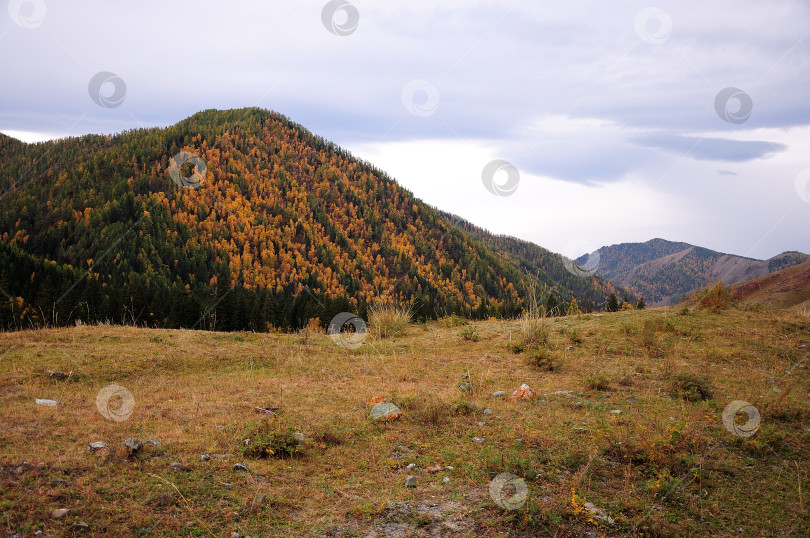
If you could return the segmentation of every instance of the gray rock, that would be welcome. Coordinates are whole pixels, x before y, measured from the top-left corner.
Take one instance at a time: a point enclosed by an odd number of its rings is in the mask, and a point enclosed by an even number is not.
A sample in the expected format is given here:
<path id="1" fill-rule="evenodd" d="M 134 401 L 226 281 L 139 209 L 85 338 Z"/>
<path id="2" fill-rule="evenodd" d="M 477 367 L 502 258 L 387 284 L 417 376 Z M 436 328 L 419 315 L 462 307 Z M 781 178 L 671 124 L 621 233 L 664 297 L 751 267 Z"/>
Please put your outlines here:
<path id="1" fill-rule="evenodd" d="M 484 440 L 484 439 L 477 437 L 473 437 L 470 439 L 474 442 L 478 443 L 482 443 Z"/>
<path id="2" fill-rule="evenodd" d="M 387 402 L 377 403 L 372 409 L 370 416 L 376 420 L 396 418 L 402 414 L 402 412 L 395 404 Z"/>
<path id="3" fill-rule="evenodd" d="M 178 462 L 173 462 L 169 464 L 171 468 L 178 468 L 178 469 L 183 467 L 182 463 Z"/>
<path id="4" fill-rule="evenodd" d="M 626 403 L 631 404 L 633 404 L 637 402 L 637 400 L 635 397 L 631 397 L 626 399 Z"/>
<path id="5" fill-rule="evenodd" d="M 124 444 L 125 448 L 127 448 L 131 455 L 133 455 L 140 451 L 142 447 L 141 441 L 135 438 L 127 438 Z"/>
<path id="6" fill-rule="evenodd" d="M 585 502 L 584 506 L 591 514 L 593 518 L 607 522 L 610 525 L 614 525 L 615 523 L 614 519 L 609 516 L 601 509 L 597 507 L 591 502 Z"/>
<path id="7" fill-rule="evenodd" d="M 106 443 L 102 441 L 99 441 L 95 442 L 89 443 L 88 447 L 91 452 L 98 450 L 107 448 L 108 447 L 107 443 Z"/>
<path id="8" fill-rule="evenodd" d="M 611 414 L 618 415 L 622 413 L 623 412 L 619 409 L 610 410 Z"/>
<path id="9" fill-rule="evenodd" d="M 496 398 L 500 397 L 504 397 L 506 393 L 504 393 L 506 392 L 501 390 L 493 393 L 492 392 L 492 397 Z"/>
<path id="10" fill-rule="evenodd" d="M 573 346 L 569 346 L 565 349 L 568 351 L 572 351 L 573 350 Z"/>
<path id="11" fill-rule="evenodd" d="M 408 475 L 410 476 L 407 476 L 405 482 L 405 486 L 409 488 L 415 488 L 417 485 L 417 477 L 412 475 Z"/>
<path id="12" fill-rule="evenodd" d="M 487 408 L 488 409 L 484 409 L 483 413 L 484 415 L 488 415 L 492 414 L 492 410 Z"/>
<path id="13" fill-rule="evenodd" d="M 468 379 L 469 379 L 469 375 L 467 374 L 461 374 L 460 378 L 463 380 Z"/>
<path id="14" fill-rule="evenodd" d="M 464 392 L 468 392 L 472 390 L 472 386 L 470 382 L 469 382 L 464 383 L 459 385 L 460 390 Z"/>
<path id="15" fill-rule="evenodd" d="M 478 426 L 482 427 L 486 425 L 486 422 L 482 421 L 477 422 Z"/>
<path id="16" fill-rule="evenodd" d="M 80 532 L 82 531 L 86 531 L 90 529 L 90 527 L 86 522 L 80 521 L 81 522 L 74 523 L 70 528 L 74 531 Z"/>
<path id="17" fill-rule="evenodd" d="M 247 466 L 241 463 L 238 463 L 233 466 L 233 470 L 236 471 L 242 471 L 247 472 L 248 470 Z"/>
<path id="18" fill-rule="evenodd" d="M 53 518 L 58 519 L 63 517 L 69 513 L 70 511 L 69 509 L 59 508 L 61 509 L 57 509 L 53 510 L 52 515 Z"/>
<path id="19" fill-rule="evenodd" d="M 211 456 L 210 456 L 207 454 L 202 454 L 200 457 L 200 461 L 207 461 L 211 460 Z"/>
<path id="20" fill-rule="evenodd" d="M 160 446 L 160 442 L 158 440 L 154 439 L 149 439 L 144 443 L 149 446 L 158 447 Z"/>
<path id="21" fill-rule="evenodd" d="M 35 399 L 35 402 L 40 405 L 47 406 L 55 406 L 59 405 L 60 402 L 48 399 Z"/>
<path id="22" fill-rule="evenodd" d="M 449 465 L 445 467 L 446 470 L 451 471 L 455 468 L 454 467 Z"/>
<path id="23" fill-rule="evenodd" d="M 415 468 L 415 464 L 413 463 L 411 463 L 406 466 L 406 470 L 410 471 L 411 470 Z"/>
<path id="24" fill-rule="evenodd" d="M 444 477 L 443 479 L 443 483 L 449 483 L 450 481 L 450 477 Z"/>

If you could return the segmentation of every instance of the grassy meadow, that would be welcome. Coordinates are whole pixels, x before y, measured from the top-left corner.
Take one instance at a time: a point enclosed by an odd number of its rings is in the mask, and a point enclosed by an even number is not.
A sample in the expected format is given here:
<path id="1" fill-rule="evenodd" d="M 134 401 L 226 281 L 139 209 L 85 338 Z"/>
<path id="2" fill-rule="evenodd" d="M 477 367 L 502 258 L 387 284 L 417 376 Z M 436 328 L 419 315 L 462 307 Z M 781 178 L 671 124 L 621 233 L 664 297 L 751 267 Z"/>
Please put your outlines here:
<path id="1" fill-rule="evenodd" d="M 762 309 L 655 309 L 532 320 L 467 321 L 456 317 L 388 330 L 372 324 L 362 347 L 339 347 L 329 336 L 314 329 L 291 333 L 226 333 L 97 326 L 0 333 L 0 524 L 6 535 L 179 536 L 807 536 L 810 531 L 810 374 L 810 317 Z M 758 427 L 750 438 L 736 435 L 723 425 L 723 410 L 736 399 L 748 402 L 760 412 Z M 522 479 L 529 491 L 511 510 L 498 505 L 489 491 L 492 478 L 507 471 Z M 396 404 L 404 413 L 397 420 L 372 421 L 369 402 L 375 398 Z M 538 397 L 512 402 L 508 396 L 525 382 Z M 123 447 L 127 438 L 139 438 L 144 447 L 134 452 Z M 126 390 L 101 403 L 111 384 Z M 110 446 L 92 452 L 87 445 L 99 440 Z M 57 406 L 37 405 L 36 398 L 59 401 Z M 407 476 L 416 476 L 416 487 L 405 487 Z M 55 509 L 70 510 L 56 518 Z M 742 412 L 735 423 L 747 422 Z"/>

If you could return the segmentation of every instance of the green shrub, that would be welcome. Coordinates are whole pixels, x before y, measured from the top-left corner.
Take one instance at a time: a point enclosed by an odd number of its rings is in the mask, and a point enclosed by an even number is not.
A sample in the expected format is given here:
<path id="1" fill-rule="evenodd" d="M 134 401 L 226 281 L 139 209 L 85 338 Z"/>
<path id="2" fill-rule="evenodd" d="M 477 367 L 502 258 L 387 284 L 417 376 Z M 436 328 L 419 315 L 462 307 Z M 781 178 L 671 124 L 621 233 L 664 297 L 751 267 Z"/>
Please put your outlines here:
<path id="1" fill-rule="evenodd" d="M 692 402 L 707 400 L 712 397 L 712 390 L 710 384 L 705 378 L 691 374 L 679 374 L 673 382 L 673 389 L 676 396 L 685 400 Z"/>
<path id="2" fill-rule="evenodd" d="M 294 428 L 286 427 L 272 419 L 267 419 L 260 422 L 252 422 L 248 425 L 247 432 L 242 436 L 240 447 L 242 454 L 247 457 L 264 459 L 269 458 L 278 458 L 291 457 L 300 453 L 302 449 L 300 440 L 296 438 Z"/>

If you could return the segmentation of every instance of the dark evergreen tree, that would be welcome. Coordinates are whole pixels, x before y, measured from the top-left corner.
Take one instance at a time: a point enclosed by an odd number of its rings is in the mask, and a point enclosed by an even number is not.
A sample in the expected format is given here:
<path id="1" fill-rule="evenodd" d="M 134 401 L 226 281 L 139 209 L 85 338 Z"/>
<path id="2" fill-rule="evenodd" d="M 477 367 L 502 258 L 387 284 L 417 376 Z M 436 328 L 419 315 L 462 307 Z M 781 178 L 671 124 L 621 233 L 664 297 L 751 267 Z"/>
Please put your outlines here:
<path id="1" fill-rule="evenodd" d="M 608 299 L 606 310 L 608 312 L 617 312 L 620 308 L 617 297 L 614 293 L 611 293 Z"/>

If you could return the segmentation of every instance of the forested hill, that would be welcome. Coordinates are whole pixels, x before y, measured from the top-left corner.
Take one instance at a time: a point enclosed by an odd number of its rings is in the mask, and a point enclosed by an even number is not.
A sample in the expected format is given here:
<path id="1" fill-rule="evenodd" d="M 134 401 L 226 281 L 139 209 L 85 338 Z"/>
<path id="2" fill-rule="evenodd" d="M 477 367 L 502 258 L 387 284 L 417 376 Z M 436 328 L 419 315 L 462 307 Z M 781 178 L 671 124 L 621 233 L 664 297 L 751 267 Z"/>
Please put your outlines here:
<path id="1" fill-rule="evenodd" d="M 540 295 L 546 297 L 552 293 L 560 304 L 566 304 L 575 297 L 584 311 L 603 308 L 607 297 L 612 293 L 628 301 L 635 302 L 636 297 L 630 292 L 601 277 L 581 271 L 578 276 L 566 268 L 565 259 L 560 255 L 530 242 L 506 235 L 496 235 L 457 216 L 443 211 L 438 211 L 449 225 L 456 226 L 467 234 L 479 240 L 502 257 L 518 267 L 525 273 L 536 277 Z"/>
<path id="2" fill-rule="evenodd" d="M 300 326 L 316 316 L 325 324 L 339 311 L 350 310 L 364 315 L 369 304 L 376 301 L 412 302 L 419 319 L 454 313 L 477 317 L 518 314 L 527 285 L 535 274 L 496 253 L 477 238 L 454 226 L 379 170 L 276 113 L 260 109 L 203 111 L 169 128 L 134 130 L 111 136 L 92 135 L 29 145 L 5 136 L 0 137 L 0 323 L 6 328 L 102 321 L 223 330 Z M 170 161 L 182 151 L 200 157 L 198 172 L 207 169 L 198 189 L 176 184 L 169 175 Z M 575 288 L 557 287 L 559 295 L 578 294 L 602 301 L 602 288 L 587 284 Z M 196 168 L 187 162 L 179 174 L 190 177 Z"/>

